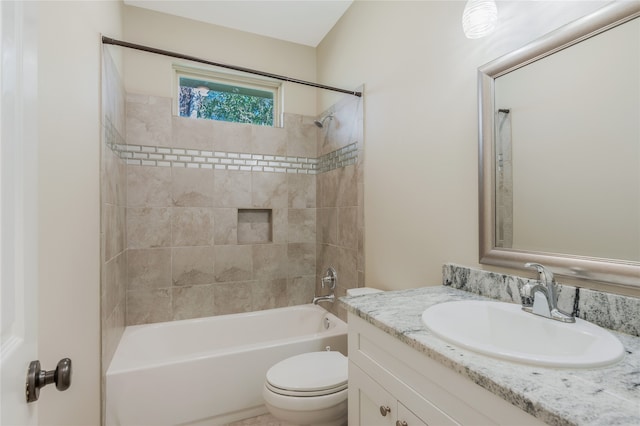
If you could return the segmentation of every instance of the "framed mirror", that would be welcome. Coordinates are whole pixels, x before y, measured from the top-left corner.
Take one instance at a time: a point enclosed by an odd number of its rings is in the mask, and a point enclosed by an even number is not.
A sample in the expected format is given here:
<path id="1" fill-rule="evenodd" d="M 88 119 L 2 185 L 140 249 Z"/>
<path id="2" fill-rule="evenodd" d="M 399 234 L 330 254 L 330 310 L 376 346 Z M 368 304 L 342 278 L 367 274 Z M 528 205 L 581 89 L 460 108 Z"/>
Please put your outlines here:
<path id="1" fill-rule="evenodd" d="M 480 263 L 522 269 L 527 261 L 541 263 L 560 275 L 626 286 L 640 286 L 640 2 L 614 2 L 537 40 L 526 46 L 479 68 L 478 77 L 479 99 L 479 163 Z"/>

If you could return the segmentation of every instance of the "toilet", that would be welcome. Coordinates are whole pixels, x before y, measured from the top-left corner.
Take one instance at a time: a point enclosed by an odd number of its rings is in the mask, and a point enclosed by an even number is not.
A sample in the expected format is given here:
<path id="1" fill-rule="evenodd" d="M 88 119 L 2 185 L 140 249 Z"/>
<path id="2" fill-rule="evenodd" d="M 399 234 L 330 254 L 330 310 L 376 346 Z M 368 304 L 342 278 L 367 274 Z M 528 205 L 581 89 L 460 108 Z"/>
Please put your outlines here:
<path id="1" fill-rule="evenodd" d="M 263 397 L 267 408 L 272 415 L 280 420 L 299 425 L 330 426 L 342 426 L 347 424 L 347 401 L 348 359 L 338 351 L 323 351 L 306 353 L 288 358 L 274 365 L 268 370 L 263 391 Z"/>
<path id="2" fill-rule="evenodd" d="M 280 420 L 298 425 L 327 426 L 347 426 L 348 358 L 339 352 L 326 350 L 319 352 L 311 352 L 293 356 L 277 363 L 268 370 L 263 389 L 263 397 L 267 408 L 272 415 Z M 381 292 L 381 290 L 367 287 L 347 289 L 347 296 L 357 296 Z"/>

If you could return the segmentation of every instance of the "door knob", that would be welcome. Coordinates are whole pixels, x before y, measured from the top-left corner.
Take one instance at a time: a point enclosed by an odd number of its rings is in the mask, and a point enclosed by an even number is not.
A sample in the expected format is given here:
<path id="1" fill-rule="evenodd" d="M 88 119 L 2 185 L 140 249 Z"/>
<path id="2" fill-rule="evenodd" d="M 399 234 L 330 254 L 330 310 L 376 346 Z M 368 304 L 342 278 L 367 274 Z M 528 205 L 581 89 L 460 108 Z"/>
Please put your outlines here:
<path id="1" fill-rule="evenodd" d="M 37 401 L 39 397 L 40 388 L 55 382 L 56 388 L 60 391 L 67 390 L 71 384 L 72 365 L 70 358 L 64 358 L 58 362 L 56 369 L 48 371 L 41 370 L 40 362 L 37 360 L 30 363 L 27 375 L 26 388 L 26 397 L 27 403 Z"/>
<path id="2" fill-rule="evenodd" d="M 384 417 L 391 411 L 390 407 L 386 406 L 379 406 L 380 414 Z"/>

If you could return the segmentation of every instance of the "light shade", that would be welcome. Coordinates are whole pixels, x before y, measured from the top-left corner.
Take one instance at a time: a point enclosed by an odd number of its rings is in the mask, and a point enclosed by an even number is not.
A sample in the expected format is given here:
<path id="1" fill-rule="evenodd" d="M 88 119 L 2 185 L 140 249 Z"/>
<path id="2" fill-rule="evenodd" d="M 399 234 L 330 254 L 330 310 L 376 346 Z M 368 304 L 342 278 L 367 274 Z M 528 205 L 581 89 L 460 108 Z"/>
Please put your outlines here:
<path id="1" fill-rule="evenodd" d="M 497 7 L 494 0 L 468 0 L 463 11 L 462 22 L 464 32 L 467 38 L 474 39 L 488 35 L 494 30 L 497 24 Z"/>

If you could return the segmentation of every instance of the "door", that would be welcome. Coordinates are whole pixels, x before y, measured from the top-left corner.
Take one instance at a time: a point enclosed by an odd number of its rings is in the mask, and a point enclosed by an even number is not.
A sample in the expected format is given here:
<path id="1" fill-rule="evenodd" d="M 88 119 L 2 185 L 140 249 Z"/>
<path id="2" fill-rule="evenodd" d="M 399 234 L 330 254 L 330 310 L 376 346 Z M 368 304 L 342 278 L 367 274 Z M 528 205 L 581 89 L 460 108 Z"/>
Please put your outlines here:
<path id="1" fill-rule="evenodd" d="M 0 425 L 34 425 L 38 423 L 37 404 L 27 404 L 25 396 L 26 374 L 30 361 L 37 359 L 37 241 L 37 130 L 33 124 L 37 102 L 37 84 L 35 2 L 1 1 L 0 6 L 0 185 L 0 352 Z"/>

